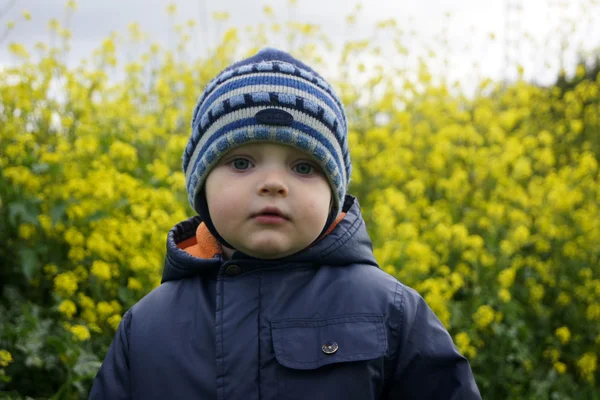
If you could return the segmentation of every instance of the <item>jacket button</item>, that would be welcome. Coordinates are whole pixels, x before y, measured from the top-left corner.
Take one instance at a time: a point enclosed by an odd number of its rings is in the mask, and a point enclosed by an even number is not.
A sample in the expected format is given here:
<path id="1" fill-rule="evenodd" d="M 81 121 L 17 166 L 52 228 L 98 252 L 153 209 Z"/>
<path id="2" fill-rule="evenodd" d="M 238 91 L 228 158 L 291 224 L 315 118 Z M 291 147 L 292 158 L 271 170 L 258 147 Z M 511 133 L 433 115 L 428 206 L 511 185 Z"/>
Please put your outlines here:
<path id="1" fill-rule="evenodd" d="M 229 265 L 226 269 L 226 275 L 232 277 L 237 276 L 241 274 L 242 270 L 238 265 Z"/>
<path id="2" fill-rule="evenodd" d="M 322 346 L 322 351 L 326 354 L 334 354 L 338 349 L 338 344 L 334 341 L 327 341 L 329 342 L 325 342 Z"/>

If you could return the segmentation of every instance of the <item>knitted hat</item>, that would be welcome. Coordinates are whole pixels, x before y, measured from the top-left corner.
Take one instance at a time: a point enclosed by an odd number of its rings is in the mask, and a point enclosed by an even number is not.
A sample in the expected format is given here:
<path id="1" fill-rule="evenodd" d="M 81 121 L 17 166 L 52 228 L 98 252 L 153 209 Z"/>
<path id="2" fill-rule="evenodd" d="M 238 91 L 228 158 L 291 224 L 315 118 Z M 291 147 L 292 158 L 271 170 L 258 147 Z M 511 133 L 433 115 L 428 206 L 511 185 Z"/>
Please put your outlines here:
<path id="1" fill-rule="evenodd" d="M 280 143 L 294 147 L 310 155 L 322 168 L 332 189 L 333 197 L 333 218 L 338 215 L 342 208 L 351 173 L 351 166 L 347 138 L 347 120 L 342 103 L 329 84 L 314 70 L 285 52 L 270 48 L 265 48 L 253 56 L 227 67 L 208 84 L 199 99 L 193 113 L 192 124 L 192 133 L 183 155 L 183 164 L 189 201 L 192 207 L 206 220 L 207 209 L 205 197 L 202 188 L 210 171 L 225 153 L 244 144 L 260 142 Z"/>

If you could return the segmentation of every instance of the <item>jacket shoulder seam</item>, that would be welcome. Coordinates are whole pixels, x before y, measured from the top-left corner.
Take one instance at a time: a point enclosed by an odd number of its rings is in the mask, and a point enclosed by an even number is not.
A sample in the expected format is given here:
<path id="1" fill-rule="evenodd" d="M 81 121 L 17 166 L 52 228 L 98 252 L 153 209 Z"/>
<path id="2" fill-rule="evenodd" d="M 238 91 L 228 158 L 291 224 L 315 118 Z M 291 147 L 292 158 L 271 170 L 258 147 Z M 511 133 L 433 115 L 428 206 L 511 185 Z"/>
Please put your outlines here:
<path id="1" fill-rule="evenodd" d="M 362 218 L 356 218 L 356 219 L 344 233 L 344 234 L 330 245 L 330 246 L 323 250 L 321 258 L 324 258 L 338 249 L 350 239 L 355 233 L 362 224 Z"/>

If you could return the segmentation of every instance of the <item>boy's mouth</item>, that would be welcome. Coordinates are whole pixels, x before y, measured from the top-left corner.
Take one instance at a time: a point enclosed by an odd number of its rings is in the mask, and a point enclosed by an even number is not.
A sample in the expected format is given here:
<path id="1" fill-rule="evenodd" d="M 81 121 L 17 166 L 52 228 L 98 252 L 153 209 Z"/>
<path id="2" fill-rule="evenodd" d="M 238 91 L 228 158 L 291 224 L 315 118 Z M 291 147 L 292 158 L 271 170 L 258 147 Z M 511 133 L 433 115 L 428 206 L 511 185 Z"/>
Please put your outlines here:
<path id="1" fill-rule="evenodd" d="M 289 217 L 278 208 L 272 206 L 268 206 L 256 213 L 253 213 L 251 217 L 253 218 L 260 217 L 267 217 L 278 218 L 282 219 L 289 220 Z"/>

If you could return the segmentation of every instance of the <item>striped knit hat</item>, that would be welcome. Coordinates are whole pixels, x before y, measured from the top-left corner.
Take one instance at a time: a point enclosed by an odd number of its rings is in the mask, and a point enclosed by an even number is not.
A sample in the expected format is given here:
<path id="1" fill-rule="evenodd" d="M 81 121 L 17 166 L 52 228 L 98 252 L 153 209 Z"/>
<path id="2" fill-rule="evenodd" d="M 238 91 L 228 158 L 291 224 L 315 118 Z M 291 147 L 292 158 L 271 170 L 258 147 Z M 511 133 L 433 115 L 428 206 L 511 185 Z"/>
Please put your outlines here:
<path id="1" fill-rule="evenodd" d="M 193 113 L 191 136 L 183 155 L 183 164 L 189 201 L 193 208 L 206 220 L 207 207 L 202 188 L 210 171 L 224 154 L 230 150 L 248 143 L 263 142 L 279 143 L 295 147 L 313 156 L 322 168 L 331 186 L 334 200 L 332 213 L 335 218 L 342 208 L 351 173 L 351 166 L 347 137 L 347 120 L 342 103 L 329 84 L 311 68 L 284 52 L 270 48 L 265 48 L 253 56 L 229 66 L 209 83 L 200 97 Z"/>

